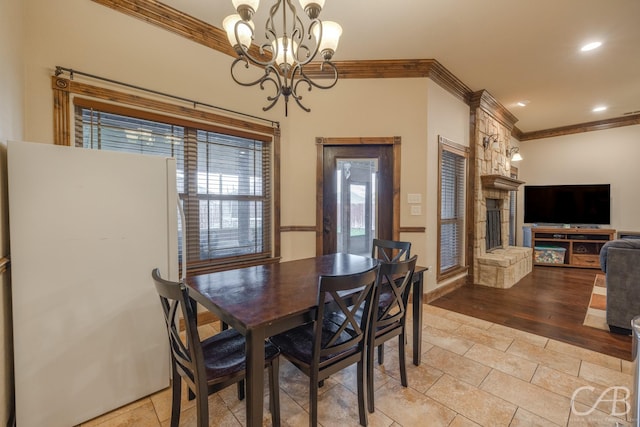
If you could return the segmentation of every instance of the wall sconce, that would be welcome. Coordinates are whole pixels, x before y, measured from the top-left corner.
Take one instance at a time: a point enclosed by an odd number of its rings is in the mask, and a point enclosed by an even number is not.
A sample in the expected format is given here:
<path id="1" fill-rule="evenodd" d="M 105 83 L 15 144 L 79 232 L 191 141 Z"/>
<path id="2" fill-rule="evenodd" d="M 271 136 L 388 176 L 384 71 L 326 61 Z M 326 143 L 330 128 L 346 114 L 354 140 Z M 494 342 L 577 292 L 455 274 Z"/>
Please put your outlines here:
<path id="1" fill-rule="evenodd" d="M 506 154 L 509 159 L 513 162 L 519 161 L 523 160 L 523 159 L 519 152 L 519 147 L 512 147 L 506 149 Z"/>
<path id="2" fill-rule="evenodd" d="M 498 134 L 491 134 L 493 135 L 485 136 L 483 138 L 483 147 L 485 150 L 489 147 L 492 142 L 495 143 L 499 142 L 498 141 Z"/>

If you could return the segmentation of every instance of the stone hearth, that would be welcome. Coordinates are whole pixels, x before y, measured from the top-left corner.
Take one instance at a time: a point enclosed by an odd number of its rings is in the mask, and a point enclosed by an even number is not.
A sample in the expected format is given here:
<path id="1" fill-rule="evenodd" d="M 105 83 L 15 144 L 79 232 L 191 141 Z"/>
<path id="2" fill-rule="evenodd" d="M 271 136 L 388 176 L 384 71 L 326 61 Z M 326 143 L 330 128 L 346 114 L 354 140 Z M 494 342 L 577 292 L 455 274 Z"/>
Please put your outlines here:
<path id="1" fill-rule="evenodd" d="M 530 272 L 532 271 L 532 248 L 524 247 L 507 246 L 509 247 L 494 250 L 477 258 L 478 267 L 476 279 L 476 283 L 482 285 L 499 288 L 509 288 L 519 281 Z"/>

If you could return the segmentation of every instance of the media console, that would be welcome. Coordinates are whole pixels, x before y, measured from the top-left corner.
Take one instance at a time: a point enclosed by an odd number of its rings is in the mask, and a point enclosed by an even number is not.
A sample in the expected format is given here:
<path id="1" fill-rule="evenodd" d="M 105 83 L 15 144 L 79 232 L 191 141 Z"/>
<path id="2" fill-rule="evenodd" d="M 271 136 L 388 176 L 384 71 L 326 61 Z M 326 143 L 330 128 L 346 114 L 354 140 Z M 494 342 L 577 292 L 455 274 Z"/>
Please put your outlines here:
<path id="1" fill-rule="evenodd" d="M 614 239 L 615 230 L 611 229 L 576 228 L 554 228 L 532 227 L 533 261 L 534 265 L 587 268 L 600 268 L 599 255 L 600 250 L 605 243 Z"/>

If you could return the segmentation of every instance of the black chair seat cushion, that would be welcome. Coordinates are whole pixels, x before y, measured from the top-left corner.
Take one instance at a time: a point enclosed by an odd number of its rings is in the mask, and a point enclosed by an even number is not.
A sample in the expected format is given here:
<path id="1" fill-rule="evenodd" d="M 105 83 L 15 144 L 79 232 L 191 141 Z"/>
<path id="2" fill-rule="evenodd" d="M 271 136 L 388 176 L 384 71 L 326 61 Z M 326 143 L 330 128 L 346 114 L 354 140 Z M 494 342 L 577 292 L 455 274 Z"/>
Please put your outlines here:
<path id="1" fill-rule="evenodd" d="M 227 329 L 203 341 L 202 346 L 205 364 L 206 376 L 207 380 L 214 379 L 228 376 L 246 370 L 246 360 L 245 356 L 246 348 L 246 344 L 244 336 L 234 329 Z M 265 345 L 265 364 L 278 356 L 279 352 L 278 348 L 268 342 Z"/>
<path id="2" fill-rule="evenodd" d="M 314 323 L 313 322 L 299 326 L 284 333 L 271 337 L 271 341 L 278 347 L 283 354 L 286 354 L 306 364 L 310 364 L 312 356 L 314 333 Z M 335 333 L 337 332 L 343 318 L 338 317 L 334 320 L 332 315 L 326 314 L 323 323 L 322 346 L 324 347 Z M 357 351 L 357 346 L 355 345 L 341 352 L 325 356 L 320 356 L 320 363 L 341 354 Z M 335 345 L 346 342 L 353 337 L 348 329 L 341 333 Z"/>
<path id="3" fill-rule="evenodd" d="M 394 300 L 394 295 L 388 284 L 381 287 L 380 292 L 378 303 L 378 311 L 380 312 L 387 308 L 391 304 L 392 304 Z"/>

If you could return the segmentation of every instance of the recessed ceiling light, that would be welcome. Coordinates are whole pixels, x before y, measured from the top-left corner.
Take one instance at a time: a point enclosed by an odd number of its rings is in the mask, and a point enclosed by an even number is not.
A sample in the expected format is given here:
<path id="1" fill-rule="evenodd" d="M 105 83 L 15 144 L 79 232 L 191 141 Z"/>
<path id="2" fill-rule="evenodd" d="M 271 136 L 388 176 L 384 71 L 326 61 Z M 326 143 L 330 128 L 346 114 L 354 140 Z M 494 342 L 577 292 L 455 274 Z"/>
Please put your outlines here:
<path id="1" fill-rule="evenodd" d="M 602 45 L 602 43 L 598 41 L 596 41 L 587 44 L 581 47 L 581 51 L 584 52 L 590 51 L 596 49 Z"/>
<path id="2" fill-rule="evenodd" d="M 607 110 L 607 107 L 605 106 L 597 106 L 592 109 L 593 112 L 601 112 Z"/>

